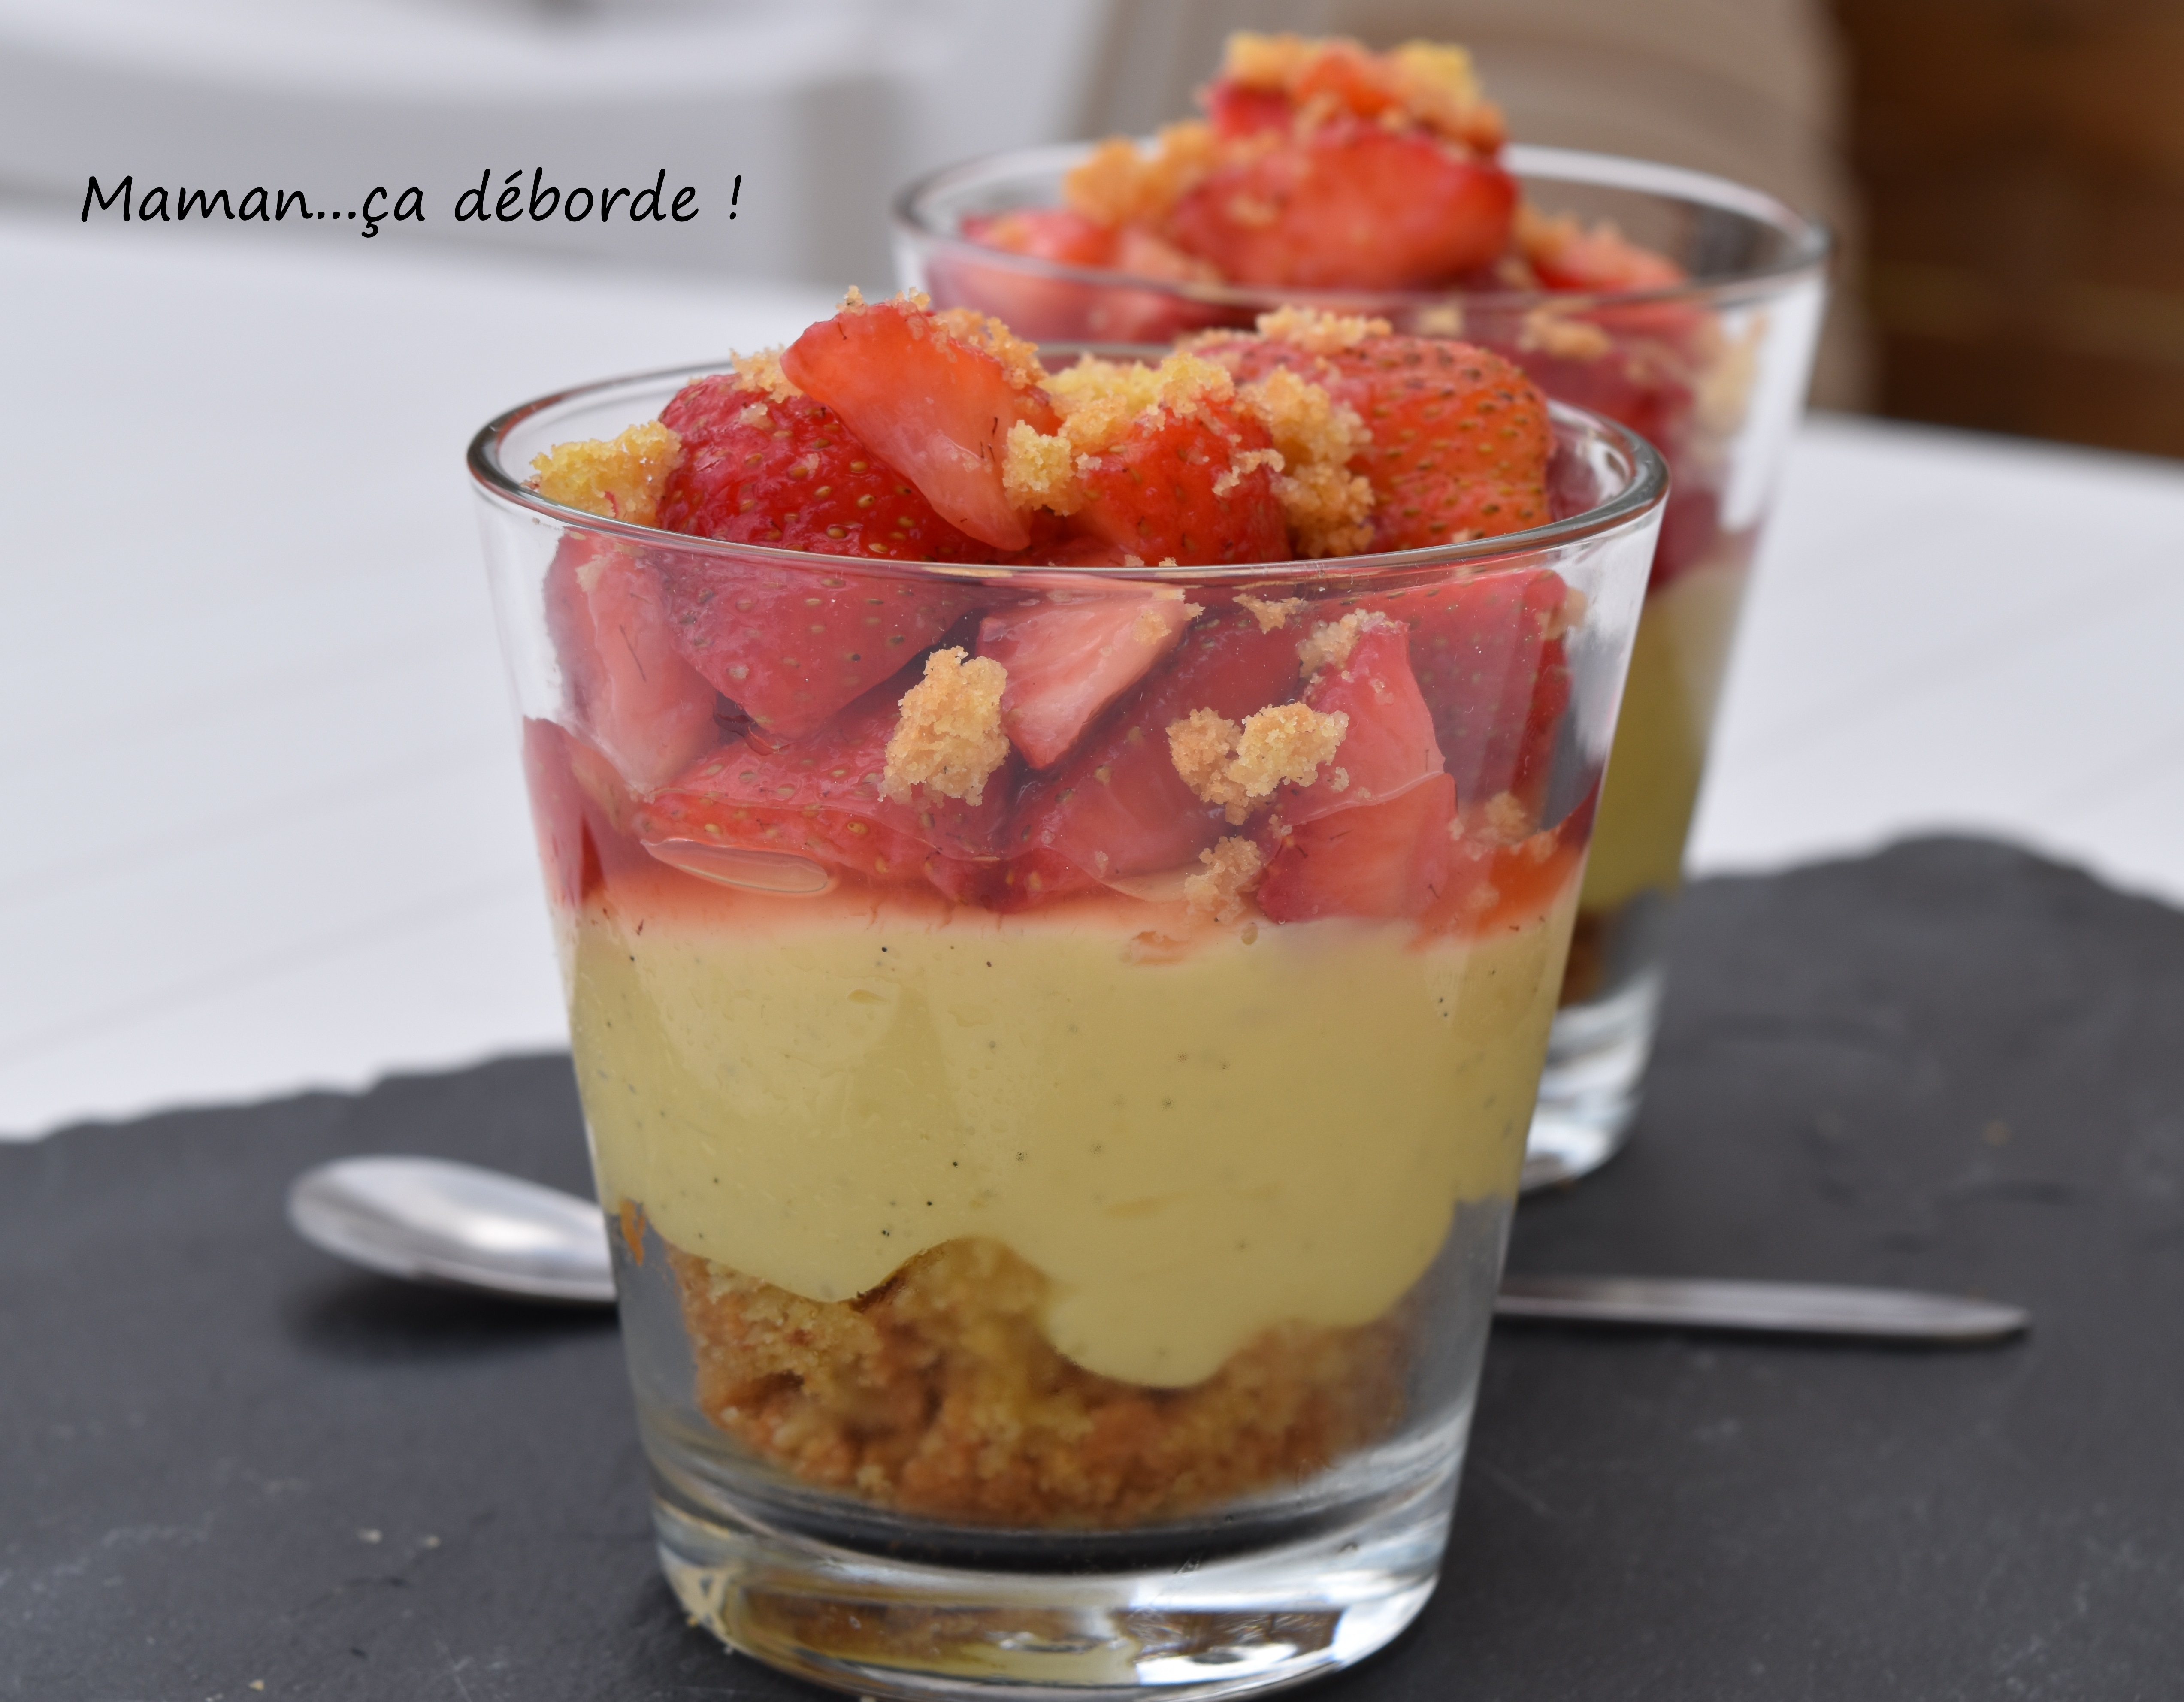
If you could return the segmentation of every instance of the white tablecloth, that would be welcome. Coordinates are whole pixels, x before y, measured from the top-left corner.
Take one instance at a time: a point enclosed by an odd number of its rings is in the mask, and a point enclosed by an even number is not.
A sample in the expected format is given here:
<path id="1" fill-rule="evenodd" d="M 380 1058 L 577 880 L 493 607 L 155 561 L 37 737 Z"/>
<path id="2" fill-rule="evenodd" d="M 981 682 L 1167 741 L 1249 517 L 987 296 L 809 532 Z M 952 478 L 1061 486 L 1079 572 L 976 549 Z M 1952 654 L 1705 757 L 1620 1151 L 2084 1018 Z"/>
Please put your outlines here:
<path id="1" fill-rule="evenodd" d="M 0 293 L 10 308 L 0 360 L 0 464 L 8 470 L 0 729 L 0 1132 L 29 1135 L 81 1118 L 337 1085 L 561 1042 L 562 1016 L 460 458 L 469 433 L 501 407 L 568 381 L 696 359 L 788 337 L 830 306 L 819 292 L 657 282 L 391 249 L 359 257 L 259 241 L 49 224 L 0 220 Z M 2184 697 L 2175 659 L 2184 626 L 2184 467 L 1835 417 L 1813 422 L 1799 443 L 1747 618 L 1694 848 L 1698 870 L 1760 868 L 1873 846 L 1906 832 L 1957 827 L 2014 837 L 2131 886 L 2184 903 Z"/>

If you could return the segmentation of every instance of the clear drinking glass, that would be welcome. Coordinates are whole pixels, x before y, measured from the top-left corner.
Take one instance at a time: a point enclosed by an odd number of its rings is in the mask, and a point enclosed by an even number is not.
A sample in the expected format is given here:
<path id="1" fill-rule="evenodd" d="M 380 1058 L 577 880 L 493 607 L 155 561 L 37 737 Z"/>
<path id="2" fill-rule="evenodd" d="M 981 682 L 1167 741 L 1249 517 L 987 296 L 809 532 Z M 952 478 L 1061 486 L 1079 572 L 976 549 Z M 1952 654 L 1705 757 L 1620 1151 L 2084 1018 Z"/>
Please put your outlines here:
<path id="1" fill-rule="evenodd" d="M 573 1048 L 602 1204 L 612 1213 L 623 1325 L 666 1572 L 689 1613 L 738 1649 L 862 1694 L 1240 1693 L 1350 1664 L 1396 1635 L 1431 1593 L 1447 1531 L 1528 1126 L 1667 479 L 1658 455 L 1618 426 L 1556 407 L 1555 523 L 1513 537 L 1399 554 L 1209 570 L 961 569 L 829 558 L 677 536 L 559 509 L 522 484 L 535 453 L 655 417 L 681 374 L 601 384 L 521 406 L 488 426 L 470 453 L 569 1002 Z M 816 731 L 770 742 L 727 700 L 676 699 L 662 589 L 736 607 L 917 605 L 944 642 L 976 642 L 981 615 L 1095 603 L 1173 648 L 1047 770 L 1011 757 L 975 801 L 883 795 L 877 750 L 922 659 L 891 654 L 881 681 Z M 1436 730 L 1407 754 L 1345 739 L 1340 770 L 1291 796 L 1253 888 L 1243 827 L 1177 781 L 1168 728 L 1244 698 L 1390 704 Z M 1106 828 L 1128 788 L 1135 854 L 1086 849 Z M 850 654 L 755 663 L 803 670 L 867 665 Z"/>
<path id="2" fill-rule="evenodd" d="M 1529 203 L 1546 213 L 1613 221 L 1630 239 L 1676 262 L 1692 281 L 1680 287 L 1602 293 L 1535 291 L 1309 291 L 1156 281 L 980 248 L 958 234 L 966 216 L 1061 203 L 1062 176 L 1087 151 L 1072 144 L 995 155 L 942 171 L 906 189 L 895 210 L 896 255 L 902 281 L 930 292 L 936 307 L 977 306 L 1034 338 L 1164 341 L 1211 327 L 1249 325 L 1262 311 L 1291 302 L 1386 317 L 1400 332 L 1462 337 L 1519 363 L 1550 397 L 1599 411 L 1646 437 L 1666 456 L 1673 479 L 1529 1143 L 1526 1186 L 1570 1180 L 1597 1166 L 1619 1147 L 1635 1115 L 1658 1017 L 1669 921 L 1746 578 L 1787 446 L 1802 411 L 1824 302 L 1829 240 L 1825 229 L 1765 195 L 1717 178 L 1643 162 L 1545 147 L 1511 147 L 1504 154 Z"/>

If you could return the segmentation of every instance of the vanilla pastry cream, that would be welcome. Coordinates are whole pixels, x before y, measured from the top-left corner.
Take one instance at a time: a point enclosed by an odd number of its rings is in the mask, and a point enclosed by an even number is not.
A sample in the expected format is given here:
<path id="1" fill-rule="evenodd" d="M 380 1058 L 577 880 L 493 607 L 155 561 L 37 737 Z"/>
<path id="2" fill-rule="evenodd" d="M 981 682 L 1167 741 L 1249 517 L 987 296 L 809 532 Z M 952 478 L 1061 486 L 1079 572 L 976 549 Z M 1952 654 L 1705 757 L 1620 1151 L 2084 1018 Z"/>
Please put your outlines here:
<path id="1" fill-rule="evenodd" d="M 1086 1370 L 1137 1383 L 1180 1388 L 1202 1380 L 1270 1325 L 1359 1325 L 1384 1314 L 1426 1271 L 1462 1201 L 1513 1197 L 1575 902 L 1573 881 L 1543 916 L 1478 937 L 1420 940 L 1412 922 L 1186 923 L 1180 907 L 1090 902 L 1014 916 L 852 898 L 649 904 L 620 895 L 568 917 L 573 1043 L 604 1204 L 635 1204 L 671 1245 L 816 1301 L 845 1300 L 874 1288 L 916 1253 L 961 1236 L 998 1238 L 1051 1280 L 1048 1339 Z"/>

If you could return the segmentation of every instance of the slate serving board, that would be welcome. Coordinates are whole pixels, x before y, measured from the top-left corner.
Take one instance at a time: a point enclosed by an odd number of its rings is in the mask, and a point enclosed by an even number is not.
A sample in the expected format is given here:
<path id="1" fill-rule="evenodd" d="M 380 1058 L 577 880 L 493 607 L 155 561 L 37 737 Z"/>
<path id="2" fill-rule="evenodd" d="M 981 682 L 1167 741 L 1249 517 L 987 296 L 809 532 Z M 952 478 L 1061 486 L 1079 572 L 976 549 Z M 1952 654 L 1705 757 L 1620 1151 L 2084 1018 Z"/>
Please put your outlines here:
<path id="1" fill-rule="evenodd" d="M 2014 1348 L 1945 1353 L 1507 1327 L 1496 1332 L 1445 1582 L 1418 1626 L 1384 1655 L 1312 1692 L 1331 1702 L 1478 1699 L 2170 1698 L 2184 1693 L 2184 916 L 1999 845 L 1937 839 L 1774 877 L 1702 882 L 1683 910 L 1665 1035 L 1634 1145 L 1604 1173 L 1520 1213 L 1514 1268 L 1860 1281 L 1990 1293 L 2031 1304 L 2036 1333 Z M 414 1289 L 348 1271 L 294 1240 L 280 1215 L 291 1175 L 341 1153 L 396 1150 L 465 1157 L 581 1190 L 585 1166 L 566 1059 L 541 1056 L 335 1094 L 81 1128 L 0 1154 L 0 1696 L 96 1702 L 253 1702 L 259 1696 L 471 1702 L 817 1697 L 688 1629 L 654 1568 L 640 1463 L 610 1321 Z"/>

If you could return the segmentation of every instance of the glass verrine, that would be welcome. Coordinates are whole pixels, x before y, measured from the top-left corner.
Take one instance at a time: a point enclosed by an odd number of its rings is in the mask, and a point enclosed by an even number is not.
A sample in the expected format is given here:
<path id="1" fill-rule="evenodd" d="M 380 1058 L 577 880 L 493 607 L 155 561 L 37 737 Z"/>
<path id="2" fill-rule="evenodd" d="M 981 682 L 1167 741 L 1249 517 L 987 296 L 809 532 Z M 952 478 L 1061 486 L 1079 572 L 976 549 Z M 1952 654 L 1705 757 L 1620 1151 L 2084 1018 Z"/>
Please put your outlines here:
<path id="1" fill-rule="evenodd" d="M 1667 480 L 1658 455 L 1611 422 L 1555 408 L 1554 525 L 1510 537 L 1399 554 L 1218 569 L 1067 570 L 895 565 L 689 538 L 559 509 L 522 483 L 534 454 L 655 417 L 686 374 L 597 385 L 518 408 L 484 429 L 470 453 L 570 1008 L 575 1060 L 602 1202 L 612 1214 L 623 1326 L 665 1570 L 688 1612 L 738 1649 L 862 1694 L 1240 1693 L 1349 1664 L 1400 1632 L 1431 1593 L 1446 1538 L 1529 1116 Z M 889 794 L 883 748 L 923 659 L 890 654 L 870 689 L 813 731 L 771 741 L 726 698 L 674 698 L 663 637 L 668 589 L 738 609 L 922 608 L 941 643 L 976 648 L 994 617 L 1090 606 L 1162 658 L 1044 770 L 1013 756 L 972 798 Z M 1279 796 L 1283 832 L 1180 784 L 1178 733 L 1248 700 L 1409 735 L 1342 740 L 1337 767 Z M 867 667 L 862 652 L 778 660 L 789 670 Z"/>
<path id="2" fill-rule="evenodd" d="M 966 217 L 1061 203 L 1063 175 L 1088 150 L 1072 144 L 992 156 L 937 173 L 904 192 L 894 217 L 898 269 L 905 285 L 928 291 L 936 307 L 977 306 L 1033 337 L 1172 339 L 1201 330 L 1251 324 L 1261 312 L 1290 303 L 1385 317 L 1399 332 L 1463 337 L 1513 359 L 1552 398 L 1597 410 L 1650 439 L 1667 458 L 1673 478 L 1527 1158 L 1527 1186 L 1569 1180 L 1596 1167 L 1618 1149 L 1634 1117 L 1658 1013 L 1667 935 L 1718 700 L 1751 561 L 1806 391 L 1824 304 L 1829 239 L 1824 228 L 1763 194 L 1714 177 L 1635 160 L 1518 145 L 1502 154 L 1529 204 L 1547 214 L 1612 222 L 1632 241 L 1675 262 L 1691 281 L 1682 286 L 1625 292 L 1306 290 L 1153 280 L 982 248 L 959 234 Z"/>

